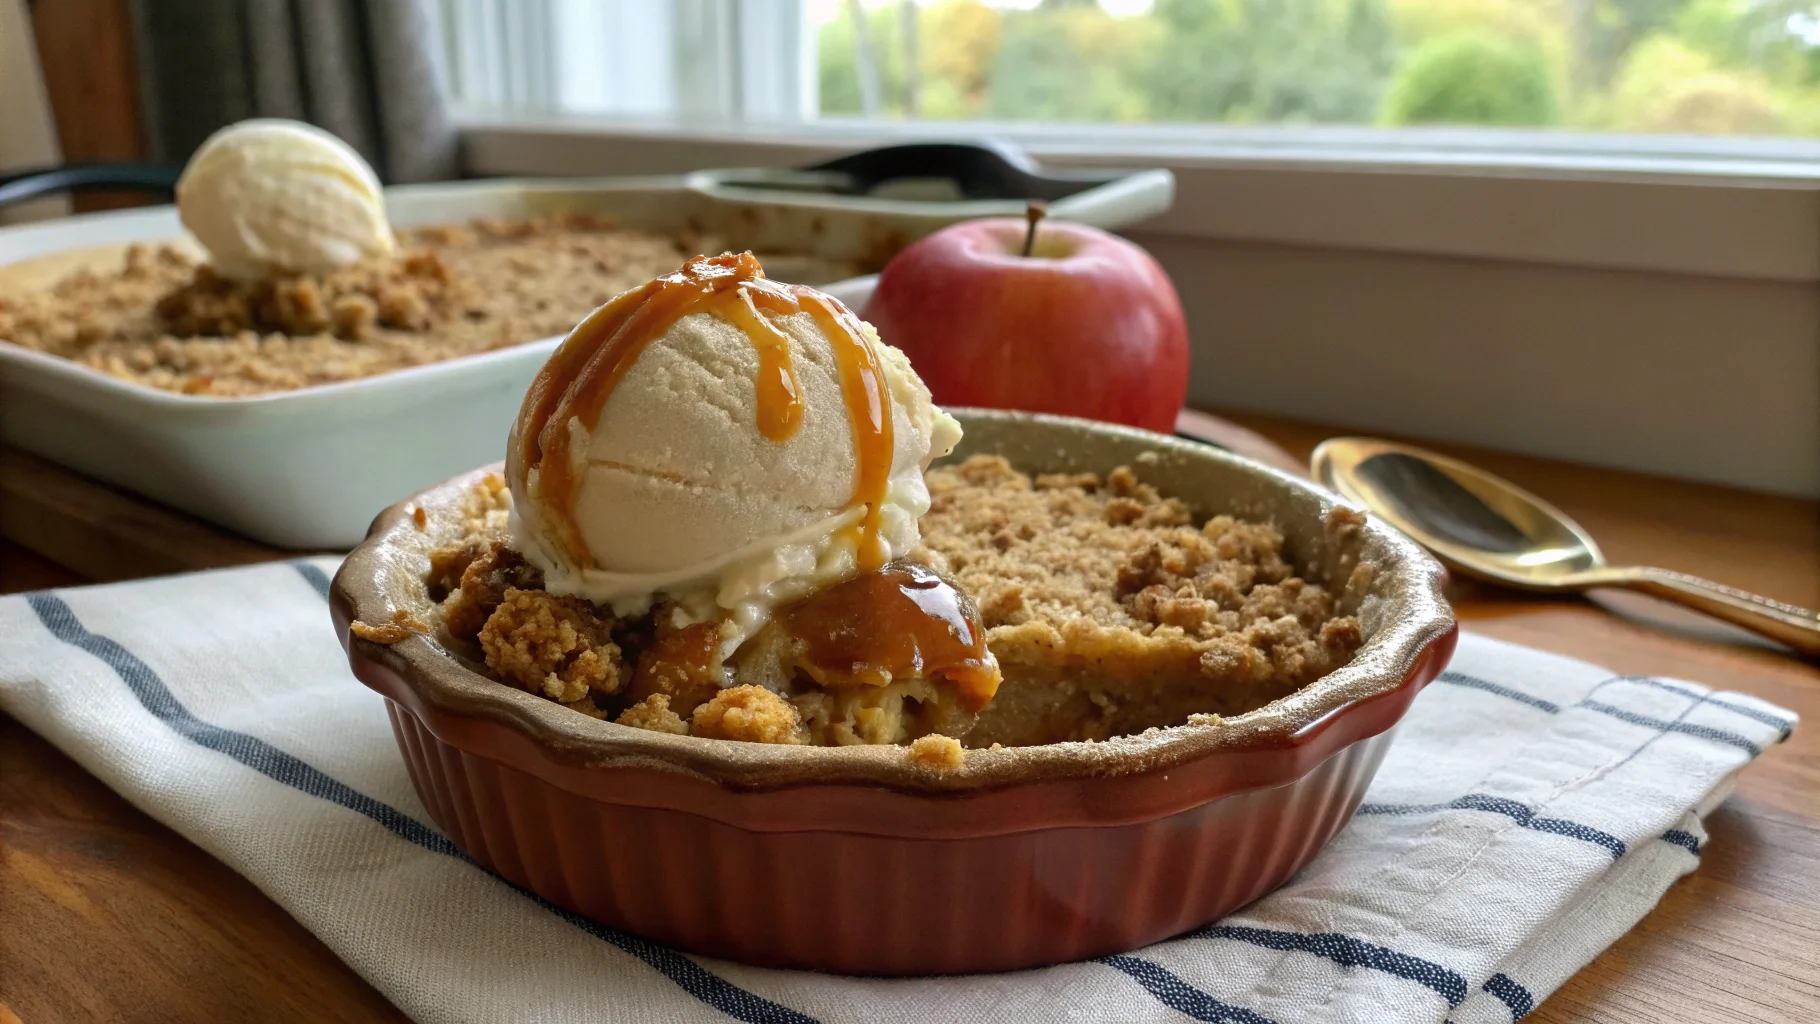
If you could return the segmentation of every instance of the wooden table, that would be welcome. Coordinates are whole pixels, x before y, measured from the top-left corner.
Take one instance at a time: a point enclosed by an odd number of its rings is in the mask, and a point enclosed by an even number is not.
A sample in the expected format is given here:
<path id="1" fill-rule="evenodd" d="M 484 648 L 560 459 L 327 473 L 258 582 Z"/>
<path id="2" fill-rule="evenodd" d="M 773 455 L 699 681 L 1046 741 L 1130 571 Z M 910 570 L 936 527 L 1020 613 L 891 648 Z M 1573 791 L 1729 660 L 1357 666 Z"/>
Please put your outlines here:
<path id="1" fill-rule="evenodd" d="M 0 715 L 0 1023 L 117 1019 L 144 1020 L 401 1021 L 402 1016 L 250 883 L 135 809 L 15 722 Z M 1592 601 L 1529 598 L 1462 584 L 1455 605 L 1470 630 L 1599 662 L 1621 672 L 1678 676 L 1754 694 L 1798 712 L 1805 720 L 1790 742 L 1768 752 L 1742 776 L 1736 794 L 1708 820 L 1710 841 L 1698 871 L 1672 888 L 1655 911 L 1528 1018 L 1533 1021 L 1687 1022 L 1820 1021 L 1820 668 L 1757 645 L 1736 632 L 1638 597 L 1597 595 Z M 1810 607 L 1820 607 L 1820 505 L 1441 445 L 1544 496 L 1583 521 L 1616 560 L 1651 562 L 1712 577 Z M 70 549 L 67 524 L 47 521 L 72 508 L 22 508 L 16 496 L 0 513 L 6 536 L 61 537 L 63 558 L 94 569 L 118 564 Z M 0 592 L 73 584 L 85 577 L 0 540 Z M 1234 416 L 1301 459 L 1330 430 L 1258 417 Z M 208 558 L 254 557 L 258 549 L 159 520 L 180 537 L 159 544 L 196 543 Z M 128 500 L 108 514 L 85 513 L 113 524 L 146 513 Z"/>

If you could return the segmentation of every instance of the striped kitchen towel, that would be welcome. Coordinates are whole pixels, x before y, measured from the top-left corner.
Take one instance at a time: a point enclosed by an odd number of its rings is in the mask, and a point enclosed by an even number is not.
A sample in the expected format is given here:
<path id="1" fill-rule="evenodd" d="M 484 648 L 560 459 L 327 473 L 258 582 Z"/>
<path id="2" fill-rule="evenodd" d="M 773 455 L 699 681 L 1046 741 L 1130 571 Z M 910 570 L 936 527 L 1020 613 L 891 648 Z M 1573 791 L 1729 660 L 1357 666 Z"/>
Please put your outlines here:
<path id="1" fill-rule="evenodd" d="M 1790 734 L 1795 717 L 1760 700 L 1673 680 L 1616 676 L 1593 665 L 1467 634 L 1449 671 L 1418 698 L 1357 816 L 1312 864 L 1281 889 L 1221 922 L 1146 948 L 1086 962 L 1002 975 L 893 980 L 760 969 L 681 953 L 581 919 L 478 868 L 435 829 L 408 780 L 379 697 L 352 678 L 331 629 L 325 601 L 333 561 L 310 560 L 0 599 L 0 704 L 127 798 L 253 881 L 417 1021 L 922 1021 L 1405 1021 L 1504 1022 L 1521 1017 L 1650 910 L 1670 884 L 1697 865 L 1704 840 L 1701 819 L 1750 760 Z"/>

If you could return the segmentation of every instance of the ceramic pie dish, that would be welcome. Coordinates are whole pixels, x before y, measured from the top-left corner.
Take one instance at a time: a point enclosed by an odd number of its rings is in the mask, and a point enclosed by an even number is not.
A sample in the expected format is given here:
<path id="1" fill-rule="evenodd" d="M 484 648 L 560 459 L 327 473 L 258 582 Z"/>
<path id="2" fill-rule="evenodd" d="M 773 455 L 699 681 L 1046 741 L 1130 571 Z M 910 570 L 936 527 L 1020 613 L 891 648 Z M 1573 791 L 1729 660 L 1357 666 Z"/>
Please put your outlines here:
<path id="1" fill-rule="evenodd" d="M 783 747 L 664 734 L 598 721 L 488 678 L 426 634 L 384 646 L 348 636 L 349 622 L 437 621 L 425 581 L 429 551 L 461 531 L 460 503 L 484 471 L 454 479 L 385 511 L 335 577 L 331 610 L 356 675 L 383 695 L 413 783 L 436 822 L 465 851 L 509 880 L 596 920 L 669 945 L 750 963 L 850 973 L 902 975 L 1010 970 L 1134 949 L 1214 920 L 1270 891 L 1310 860 L 1355 811 L 1412 699 L 1450 658 L 1458 629 L 1441 592 L 1444 570 L 1410 541 L 1374 520 L 1347 532 L 1326 527 L 1334 497 L 1312 484 L 1215 449 L 1137 430 L 1033 414 L 956 410 L 967 436 L 957 454 L 998 453 L 1026 472 L 1101 472 L 1139 461 L 1147 480 L 1205 514 L 1226 513 L 1278 526 L 1292 561 L 1312 580 L 1326 581 L 1363 626 L 1364 642 L 1350 663 L 1257 711 L 1102 741 L 969 751 L 958 770 L 915 765 L 900 747 Z"/>

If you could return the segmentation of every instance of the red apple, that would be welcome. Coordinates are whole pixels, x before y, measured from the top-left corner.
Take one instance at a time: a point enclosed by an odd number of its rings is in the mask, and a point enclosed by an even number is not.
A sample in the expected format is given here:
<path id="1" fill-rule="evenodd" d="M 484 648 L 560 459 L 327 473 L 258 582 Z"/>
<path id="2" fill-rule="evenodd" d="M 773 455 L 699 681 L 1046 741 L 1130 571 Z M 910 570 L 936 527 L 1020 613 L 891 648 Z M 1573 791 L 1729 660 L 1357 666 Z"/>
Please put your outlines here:
<path id="1" fill-rule="evenodd" d="M 1030 256 L 1023 255 L 1028 225 L 1023 219 L 995 218 L 954 224 L 909 246 L 885 267 L 864 313 L 886 342 L 903 349 L 939 404 L 1017 409 L 1078 416 L 1170 432 L 1186 395 L 1189 354 L 1184 313 L 1168 275 L 1144 249 L 1105 231 L 1079 224 L 1040 221 Z"/>

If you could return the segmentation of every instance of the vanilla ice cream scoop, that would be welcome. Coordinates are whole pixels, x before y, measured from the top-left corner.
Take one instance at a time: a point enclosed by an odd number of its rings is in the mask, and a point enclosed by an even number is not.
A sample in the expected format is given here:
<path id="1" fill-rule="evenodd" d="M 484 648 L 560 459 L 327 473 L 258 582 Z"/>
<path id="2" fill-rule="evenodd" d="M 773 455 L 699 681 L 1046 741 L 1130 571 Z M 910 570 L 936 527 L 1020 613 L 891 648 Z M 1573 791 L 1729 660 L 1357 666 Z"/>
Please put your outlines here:
<path id="1" fill-rule="evenodd" d="M 750 253 L 692 260 L 682 270 L 617 298 L 582 322 L 555 353 L 530 389 L 513 432 L 507 462 L 516 545 L 545 572 L 548 590 L 585 597 L 629 614 L 664 593 L 695 618 L 728 617 L 730 641 L 750 634 L 776 604 L 903 556 L 918 542 L 917 520 L 930 506 L 922 470 L 958 443 L 960 426 L 937 407 L 906 359 L 837 301 L 815 290 L 770 282 Z"/>
<path id="2" fill-rule="evenodd" d="M 394 239 L 385 215 L 380 183 L 369 165 L 348 145 L 327 132 L 304 123 L 280 119 L 256 119 L 229 125 L 210 136 L 190 159 L 175 189 L 181 222 L 208 251 L 212 265 L 225 276 L 246 281 L 279 274 L 321 274 L 394 251 Z"/>

